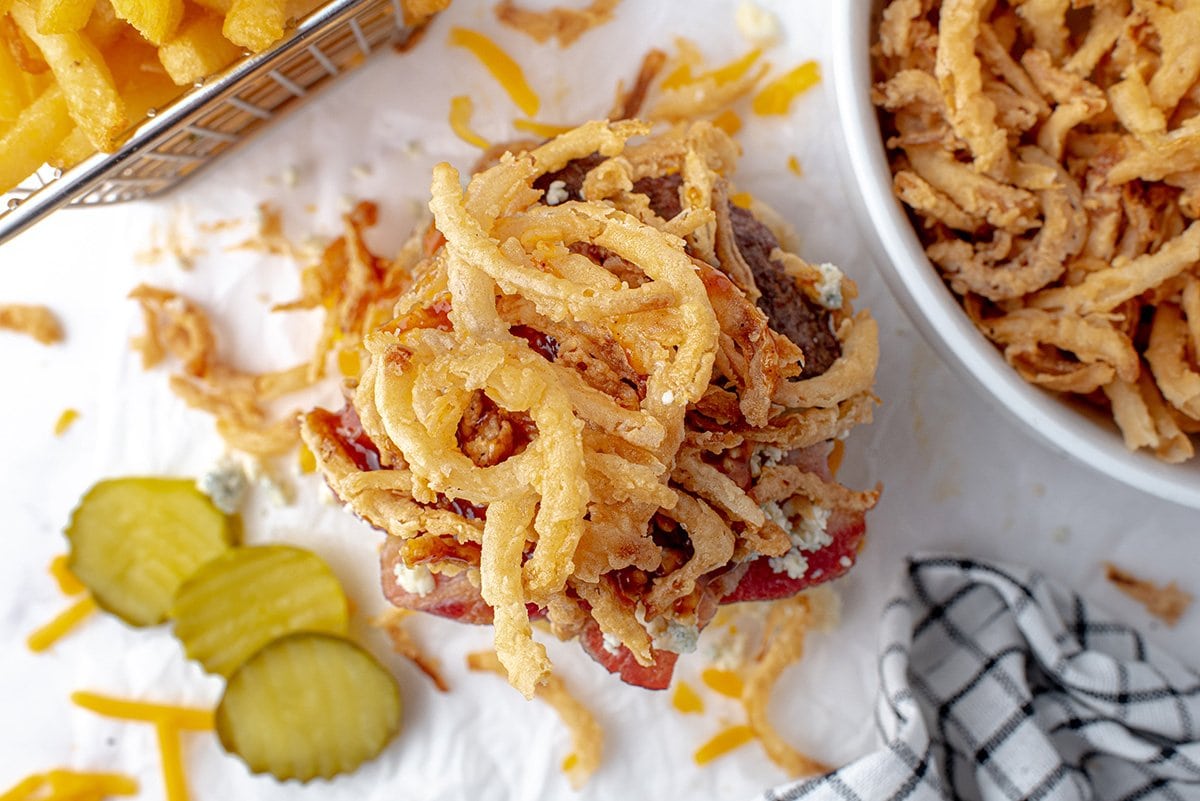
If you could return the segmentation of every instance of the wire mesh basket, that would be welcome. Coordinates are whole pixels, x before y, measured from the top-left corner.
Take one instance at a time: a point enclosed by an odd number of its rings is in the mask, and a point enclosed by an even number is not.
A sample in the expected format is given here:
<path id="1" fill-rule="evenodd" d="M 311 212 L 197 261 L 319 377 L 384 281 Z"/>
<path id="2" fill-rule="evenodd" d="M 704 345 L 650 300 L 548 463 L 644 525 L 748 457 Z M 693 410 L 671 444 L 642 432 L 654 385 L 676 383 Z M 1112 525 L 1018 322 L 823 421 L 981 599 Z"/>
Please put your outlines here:
<path id="1" fill-rule="evenodd" d="M 218 75 L 197 85 L 139 125 L 116 153 L 96 154 L 64 172 L 45 166 L 17 188 L 0 197 L 0 245 L 62 206 L 109 204 L 145 198 L 166 192 L 332 81 L 363 63 L 372 54 L 411 35 L 399 0 L 331 0 L 303 20 L 287 38 L 261 54 L 246 56 Z"/>

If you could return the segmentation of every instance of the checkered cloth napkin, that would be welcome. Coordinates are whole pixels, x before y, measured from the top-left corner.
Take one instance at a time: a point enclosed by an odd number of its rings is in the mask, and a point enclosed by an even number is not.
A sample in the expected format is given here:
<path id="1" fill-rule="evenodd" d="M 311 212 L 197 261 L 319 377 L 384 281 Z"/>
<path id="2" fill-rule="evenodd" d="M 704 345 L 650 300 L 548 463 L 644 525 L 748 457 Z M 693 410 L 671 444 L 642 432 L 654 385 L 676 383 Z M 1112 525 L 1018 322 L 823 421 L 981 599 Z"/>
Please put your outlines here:
<path id="1" fill-rule="evenodd" d="M 885 607 L 879 663 L 881 685 L 876 721 L 882 748 L 828 775 L 776 788 L 765 793 L 768 801 L 932 801 L 936 799 L 1072 801 L 1086 799 L 1195 801 L 1200 798 L 1200 675 L 1144 641 L 1140 634 L 1031 570 L 958 558 L 926 557 L 910 559 L 904 590 Z"/>

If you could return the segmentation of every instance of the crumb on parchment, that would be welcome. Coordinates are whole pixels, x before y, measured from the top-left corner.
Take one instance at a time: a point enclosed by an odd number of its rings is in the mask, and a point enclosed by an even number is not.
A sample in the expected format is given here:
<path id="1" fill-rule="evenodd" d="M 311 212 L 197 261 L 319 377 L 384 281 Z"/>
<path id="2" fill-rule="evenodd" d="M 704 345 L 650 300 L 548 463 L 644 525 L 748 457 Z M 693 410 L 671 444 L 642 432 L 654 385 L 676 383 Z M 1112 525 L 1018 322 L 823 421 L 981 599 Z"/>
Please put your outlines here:
<path id="1" fill-rule="evenodd" d="M 0 304 L 0 329 L 28 335 L 40 343 L 47 345 L 58 343 L 64 338 L 61 326 L 53 312 L 47 306 L 18 304 Z"/>
<path id="2" fill-rule="evenodd" d="M 1160 619 L 1169 626 L 1176 625 L 1193 600 L 1193 596 L 1182 589 L 1173 581 L 1165 585 L 1158 585 L 1148 580 L 1137 577 L 1111 563 L 1105 563 L 1105 576 L 1120 591 L 1142 604 L 1150 614 Z"/>

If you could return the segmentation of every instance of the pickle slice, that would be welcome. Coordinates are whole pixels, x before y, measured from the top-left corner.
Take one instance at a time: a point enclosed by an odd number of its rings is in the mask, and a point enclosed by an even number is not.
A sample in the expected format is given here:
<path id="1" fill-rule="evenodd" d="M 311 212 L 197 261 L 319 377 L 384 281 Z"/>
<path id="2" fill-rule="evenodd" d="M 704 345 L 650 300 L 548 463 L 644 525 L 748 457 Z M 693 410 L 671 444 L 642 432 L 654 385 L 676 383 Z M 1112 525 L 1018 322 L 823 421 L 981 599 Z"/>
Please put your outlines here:
<path id="1" fill-rule="evenodd" d="M 207 671 L 227 676 L 271 640 L 299 631 L 314 631 L 345 635 L 348 630 L 348 604 L 342 586 L 327 564 L 313 552 L 286 545 L 235 547 L 200 567 L 177 591 L 172 612 L 176 633 L 189 657 L 200 662 Z"/>
<path id="2" fill-rule="evenodd" d="M 399 689 L 392 675 L 362 648 L 339 636 L 303 631 L 271 642 L 249 659 L 229 679 L 216 713 L 216 730 L 225 750 L 240 757 L 254 773 L 269 773 L 281 780 L 327 778 L 352 770 L 378 755 L 400 728 L 401 704 Z"/>
<path id="3" fill-rule="evenodd" d="M 150 626 L 165 621 L 178 586 L 201 565 L 226 550 L 234 539 L 230 519 L 187 479 L 128 477 L 101 481 L 85 494 L 74 512 L 65 533 L 70 543 L 68 567 L 88 589 L 101 607 L 134 626 Z"/>

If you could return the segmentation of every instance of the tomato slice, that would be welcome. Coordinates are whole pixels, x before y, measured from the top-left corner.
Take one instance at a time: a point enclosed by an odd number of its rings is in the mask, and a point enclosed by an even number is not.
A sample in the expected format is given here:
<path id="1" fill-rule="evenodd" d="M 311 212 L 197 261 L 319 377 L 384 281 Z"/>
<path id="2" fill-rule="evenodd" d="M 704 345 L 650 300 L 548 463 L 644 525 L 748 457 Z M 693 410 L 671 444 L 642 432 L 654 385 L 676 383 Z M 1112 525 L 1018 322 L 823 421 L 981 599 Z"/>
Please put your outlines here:
<path id="1" fill-rule="evenodd" d="M 750 601 L 767 601 L 790 597 L 803 590 L 842 576 L 853 566 L 863 541 L 866 529 L 865 518 L 862 512 L 834 509 L 831 515 L 827 529 L 833 541 L 823 548 L 807 554 L 808 568 L 802 577 L 793 578 L 784 573 L 777 573 L 770 566 L 768 557 L 760 557 L 753 562 L 734 590 L 721 599 L 722 604 Z"/>
<path id="2" fill-rule="evenodd" d="M 585 652 L 609 672 L 616 674 L 627 684 L 653 690 L 662 690 L 667 688 L 670 684 L 678 657 L 677 653 L 652 649 L 651 653 L 655 663 L 648 667 L 640 665 L 629 650 L 622 644 L 614 653 L 604 646 L 603 635 L 598 624 L 591 620 L 579 636 L 579 641 Z"/>

